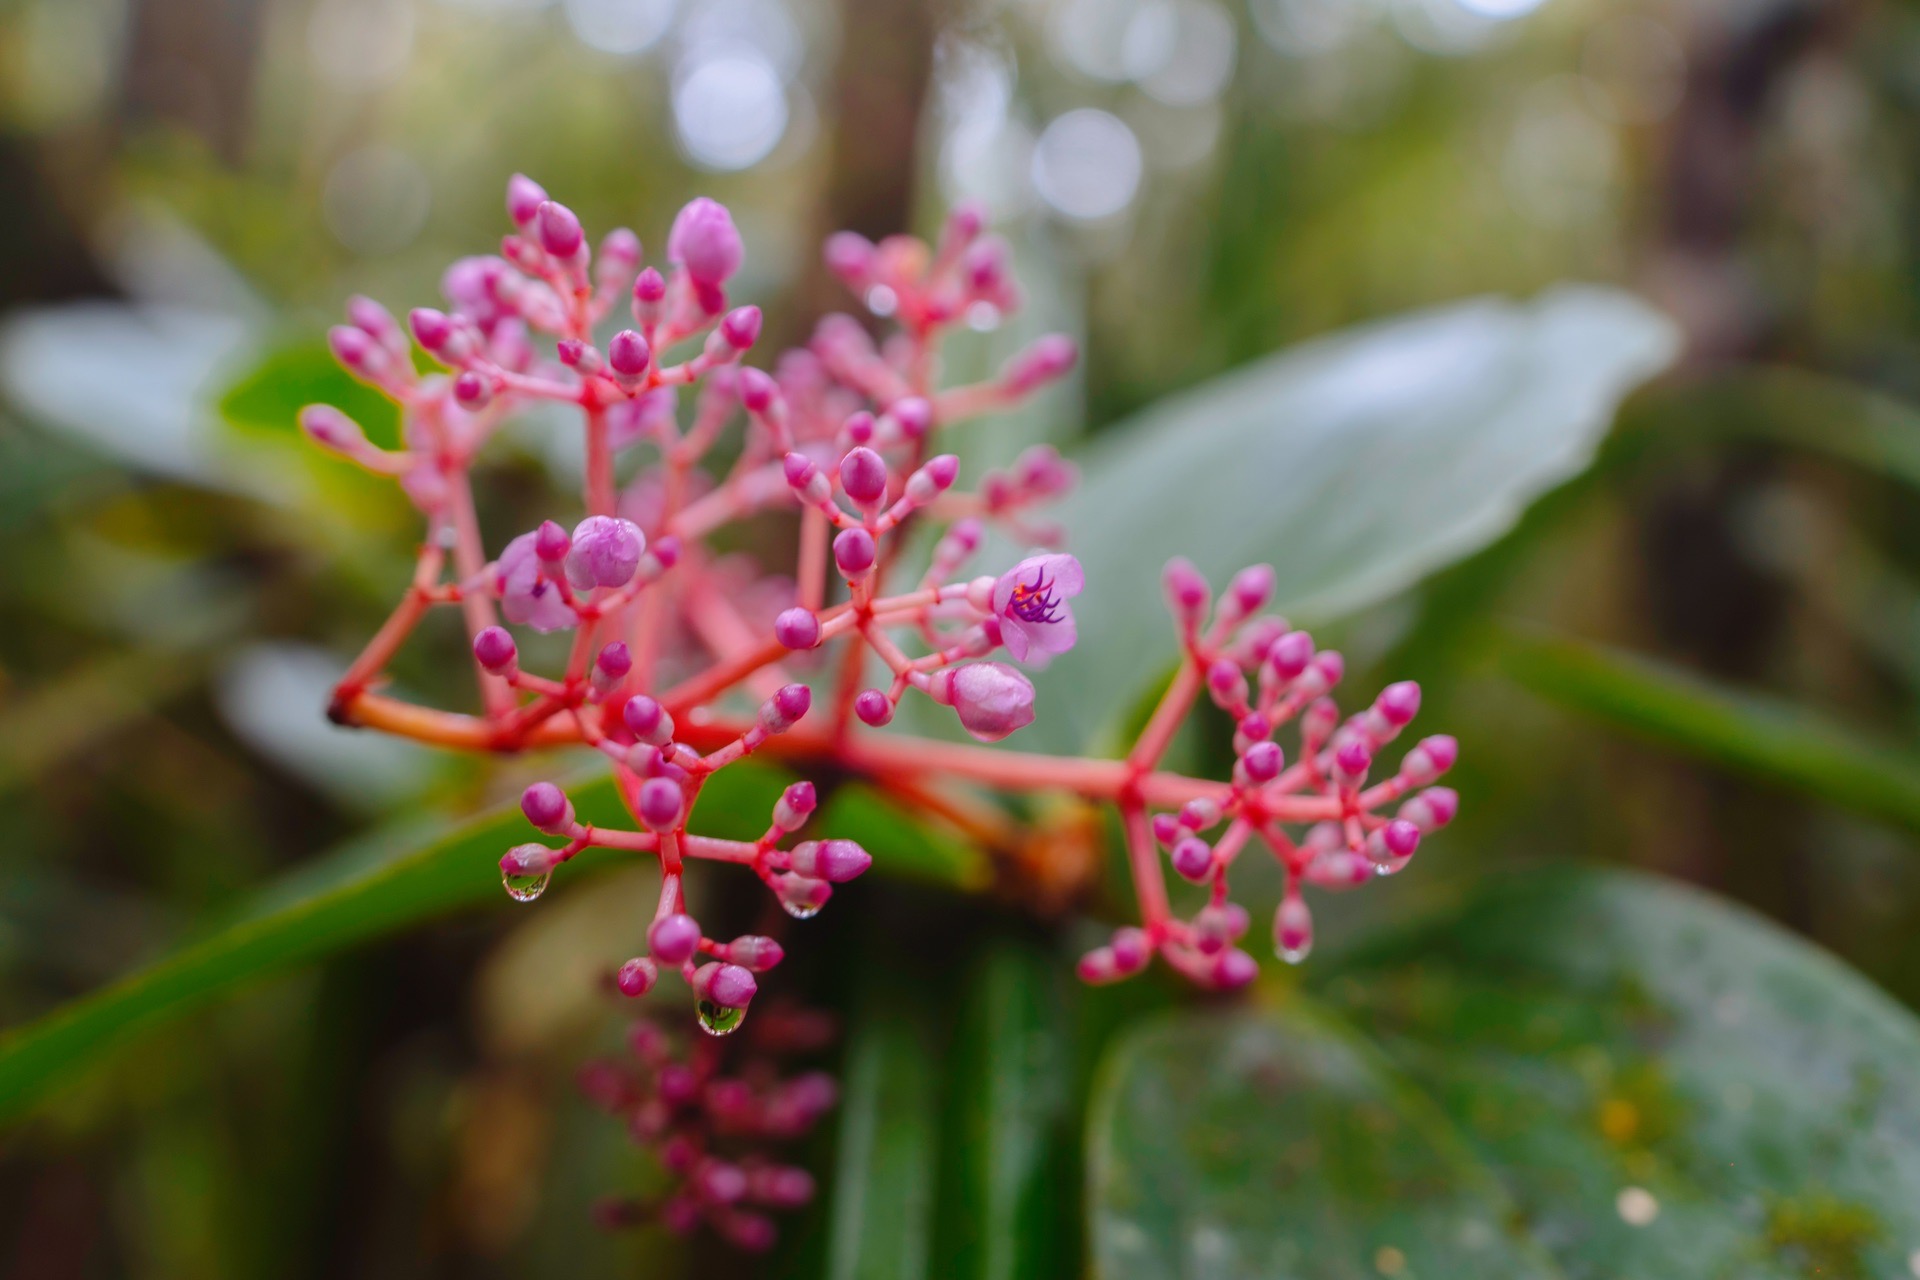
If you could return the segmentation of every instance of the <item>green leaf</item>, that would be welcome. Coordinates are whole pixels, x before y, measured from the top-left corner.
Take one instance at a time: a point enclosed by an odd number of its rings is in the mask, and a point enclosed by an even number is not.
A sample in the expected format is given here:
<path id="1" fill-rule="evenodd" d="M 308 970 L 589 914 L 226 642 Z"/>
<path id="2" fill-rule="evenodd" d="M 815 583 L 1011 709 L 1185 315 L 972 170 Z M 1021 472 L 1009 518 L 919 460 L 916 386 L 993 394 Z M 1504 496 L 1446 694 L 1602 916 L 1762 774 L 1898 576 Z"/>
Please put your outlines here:
<path id="1" fill-rule="evenodd" d="M 1859 1277 L 1897 1275 L 1920 1238 L 1920 1027 L 1910 1014 L 1831 958 L 1750 915 L 1670 882 L 1632 873 L 1560 865 L 1492 879 L 1456 908 L 1319 968 L 1320 1003 L 1301 1000 L 1278 1011 L 1184 1017 L 1136 1031 L 1109 1060 L 1090 1132 L 1090 1207 L 1097 1276 L 1292 1276 Z"/>
<path id="2" fill-rule="evenodd" d="M 1049 1280 L 1071 1273 L 1070 1213 L 1063 1167 L 1071 1065 L 1066 1011 L 1059 990 L 1064 971 L 1059 956 L 1029 945 L 1003 939 L 989 945 L 973 966 L 963 1000 L 949 1096 L 945 1178 L 940 1199 L 939 1274 L 965 1280 Z"/>
<path id="3" fill-rule="evenodd" d="M 869 994 L 858 1015 L 848 1047 L 841 1102 L 826 1271 L 827 1280 L 924 1280 L 928 1273 L 932 1245 L 938 1070 L 929 1042 L 925 1014 L 905 986 L 885 985 Z"/>
<path id="4" fill-rule="evenodd" d="M 1503 672 L 1542 697 L 1766 782 L 1783 785 L 1813 798 L 1920 830 L 1920 754 L 1874 739 L 1793 702 L 1718 684 L 1670 665 L 1578 640 L 1507 629 L 1499 634 L 1495 650 Z"/>
<path id="5" fill-rule="evenodd" d="M 1190 1276 L 1348 1278 L 1387 1276 L 1549 1277 L 1552 1264 L 1505 1228 L 1512 1207 L 1497 1182 L 1428 1103 L 1335 1021 L 1295 1008 L 1267 1015 L 1180 1015 L 1151 1024 L 1118 1047 L 1092 1104 L 1089 1166 L 1094 1275 L 1134 1280 Z"/>
<path id="6" fill-rule="evenodd" d="M 227 923 L 172 954 L 30 1024 L 0 1034 L 0 1123 L 18 1117 L 54 1086 L 99 1059 L 134 1032 L 183 1015 L 234 988 L 459 909 L 485 904 L 511 906 L 499 885 L 498 858 L 509 847 L 532 837 L 517 809 L 507 807 L 449 829 L 439 820 L 414 821 L 359 841 L 295 872 L 262 891 Z M 788 777 L 750 762 L 716 773 L 702 791 L 693 819 L 695 829 L 724 837 L 754 839 L 765 830 L 765 817 Z M 585 822 L 630 826 L 609 778 L 568 788 L 577 811 Z M 565 881 L 629 857 L 592 849 L 558 873 Z M 885 874 L 889 864 L 887 843 L 855 825 L 835 830 L 877 850 L 876 865 Z M 973 887 L 970 879 L 941 880 L 938 864 L 916 866 L 915 877 L 961 889 Z"/>
<path id="7" fill-rule="evenodd" d="M 348 375 L 337 363 L 324 340 L 308 338 L 272 349 L 232 384 L 219 398 L 218 407 L 222 419 L 233 428 L 253 436 L 284 437 L 298 433 L 297 417 L 300 409 L 314 403 L 330 404 L 342 410 L 365 430 L 371 442 L 385 449 L 399 444 L 399 409 L 390 399 Z"/>
<path id="8" fill-rule="evenodd" d="M 1534 496 L 1586 467 L 1622 396 L 1671 362 L 1678 344 L 1671 322 L 1628 295 L 1596 288 L 1562 287 L 1526 304 L 1476 300 L 1339 334 L 1263 360 L 1167 400 L 1105 434 L 1084 461 L 1085 480 L 1058 513 L 1086 570 L 1087 590 L 1076 602 L 1080 645 L 1037 679 L 1043 706 L 1029 745 L 1076 749 L 1108 723 L 1115 689 L 1130 689 L 1173 654 L 1172 631 L 1158 604 L 1160 568 L 1174 555 L 1187 555 L 1217 583 L 1246 564 L 1269 561 L 1277 569 L 1280 608 L 1323 618 L 1380 600 L 1496 539 Z"/>

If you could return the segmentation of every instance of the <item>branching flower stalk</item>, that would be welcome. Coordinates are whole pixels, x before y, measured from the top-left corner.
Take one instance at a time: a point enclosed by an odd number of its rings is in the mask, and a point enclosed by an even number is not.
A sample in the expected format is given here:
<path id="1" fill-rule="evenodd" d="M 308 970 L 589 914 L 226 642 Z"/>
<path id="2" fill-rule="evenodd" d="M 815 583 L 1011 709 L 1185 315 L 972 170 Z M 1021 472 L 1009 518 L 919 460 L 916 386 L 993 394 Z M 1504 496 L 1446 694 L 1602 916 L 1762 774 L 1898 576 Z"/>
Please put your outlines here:
<path id="1" fill-rule="evenodd" d="M 806 918 L 873 861 L 855 842 L 807 834 L 817 797 L 807 781 L 786 789 L 758 840 L 716 839 L 687 825 L 706 780 L 751 753 L 862 780 L 994 836 L 1005 815 L 955 792 L 1067 792 L 1120 809 L 1141 917 L 1081 960 L 1080 975 L 1098 983 L 1139 973 L 1156 954 L 1200 985 L 1223 990 L 1250 982 L 1257 966 L 1237 944 L 1249 921 L 1228 896 L 1229 868 L 1251 844 L 1268 848 L 1287 875 L 1273 936 L 1283 959 L 1304 958 L 1313 936 L 1302 886 L 1342 889 L 1404 868 L 1422 837 L 1451 820 L 1458 800 L 1435 782 L 1456 756 L 1451 737 L 1423 739 L 1383 778 L 1375 761 L 1418 711 L 1418 687 L 1399 683 L 1344 721 L 1331 698 L 1342 660 L 1268 612 L 1272 570 L 1244 569 L 1217 600 L 1192 566 L 1176 559 L 1163 578 L 1184 658 L 1134 749 L 1122 760 L 1056 757 L 881 732 L 911 695 L 951 708 L 974 739 L 992 744 L 1033 721 L 1034 687 L 1016 666 L 1066 654 L 1077 640 L 1071 600 L 1090 585 L 1038 510 L 1073 485 L 1074 469 L 1046 447 L 962 490 L 959 458 L 936 449 L 960 423 L 1015 406 L 1071 369 L 1077 352 L 1066 337 L 1042 337 L 978 385 L 941 386 L 941 343 L 959 325 L 991 326 L 1021 304 L 1003 245 L 967 205 L 948 217 L 937 243 L 839 233 L 826 243 L 827 264 L 893 332 L 880 344 L 850 315 L 833 315 L 766 371 L 743 362 L 760 337 L 761 312 L 727 297 L 744 249 L 726 209 L 699 198 L 674 220 L 661 267 L 644 266 L 638 237 L 616 229 L 591 250 L 576 215 L 516 175 L 500 254 L 457 261 L 443 279 L 449 310 L 414 309 L 406 330 L 378 303 L 355 297 L 330 341 L 344 367 L 400 405 L 404 447 L 384 451 L 334 407 L 309 406 L 301 423 L 320 446 L 399 483 L 427 523 L 409 589 L 334 691 L 333 719 L 449 748 L 504 753 L 572 742 L 603 754 L 635 824 L 619 830 L 582 823 L 558 786 L 538 782 L 521 799 L 528 822 L 556 842 L 519 844 L 500 860 L 507 891 L 530 901 L 563 863 L 592 846 L 657 858 L 662 880 L 645 952 L 619 968 L 620 990 L 642 996 L 671 970 L 692 986 L 705 1030 L 731 1032 L 784 949 L 771 937 L 710 938 L 689 911 L 683 875 L 689 858 L 736 864 L 757 874 L 791 916 Z M 469 475 L 490 436 L 514 412 L 542 401 L 576 408 L 584 429 L 584 512 L 570 530 L 551 520 L 486 553 Z M 461 713 L 408 704 L 380 691 L 386 666 L 425 614 L 458 607 L 472 642 L 479 712 Z M 1179 726 L 1204 694 L 1234 718 L 1236 764 L 1225 782 L 1164 771 L 1160 761 Z M 770 512 L 797 524 L 792 577 L 767 576 L 712 548 L 716 532 Z M 573 634 L 564 669 L 550 676 L 525 670 L 510 627 Z M 1041 550 L 996 574 L 962 576 L 991 525 Z M 1174 915 L 1162 861 L 1209 891 L 1191 919 Z M 906 579 L 902 545 L 920 527 L 934 546 L 925 573 Z M 1298 723 L 1291 764 L 1273 734 Z M 415 341 L 443 371 L 416 372 Z M 801 671 L 825 673 L 821 706 Z"/>

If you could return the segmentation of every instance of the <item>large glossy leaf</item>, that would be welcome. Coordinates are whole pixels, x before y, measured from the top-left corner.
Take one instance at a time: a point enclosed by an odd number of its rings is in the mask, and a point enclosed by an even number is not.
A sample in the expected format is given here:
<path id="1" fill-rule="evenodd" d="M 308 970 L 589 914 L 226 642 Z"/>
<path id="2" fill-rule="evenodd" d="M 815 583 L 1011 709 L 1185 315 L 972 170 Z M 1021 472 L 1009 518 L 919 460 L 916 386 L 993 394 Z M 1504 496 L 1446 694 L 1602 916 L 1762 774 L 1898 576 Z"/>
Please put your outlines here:
<path id="1" fill-rule="evenodd" d="M 937 1275 L 958 1280 L 1050 1280 L 1070 1272 L 1069 1189 L 1062 1175 L 1071 1065 L 1067 1018 L 1059 988 L 1065 972 L 1059 955 L 1008 939 L 990 943 L 971 968 L 963 1001 L 948 1097 L 945 1165 L 941 1185 Z"/>
<path id="2" fill-rule="evenodd" d="M 829 1280 L 926 1280 L 932 1253 L 939 1075 L 924 1011 L 904 988 L 879 978 L 862 1004 L 848 1045 L 837 1142 L 837 1165 L 832 1186 L 831 1224 L 825 1273 Z"/>
<path id="3" fill-rule="evenodd" d="M 1320 1003 L 1298 998 L 1278 1011 L 1186 1017 L 1138 1031 L 1115 1052 L 1092 1124 L 1090 1172 L 1096 1271 L 1100 1276 L 1456 1276 L 1859 1277 L 1900 1275 L 1920 1238 L 1920 1023 L 1835 960 L 1745 913 L 1664 880 L 1595 868 L 1552 867 L 1495 879 L 1457 908 L 1319 969 Z"/>
<path id="4" fill-rule="evenodd" d="M 480 904 L 506 904 L 495 863 L 504 849 L 530 836 L 523 818 L 511 807 L 452 827 L 431 819 L 409 823 L 355 843 L 263 890 L 230 921 L 167 957 L 39 1020 L 0 1035 L 0 1122 L 16 1117 L 58 1083 L 98 1060 L 136 1030 L 179 1016 L 236 987 L 441 915 Z M 715 774 L 701 795 L 693 820 L 696 829 L 731 838 L 752 839 L 765 830 L 765 816 L 788 777 L 750 763 Z M 609 779 L 568 788 L 583 821 L 629 826 Z M 964 889 L 977 882 L 959 875 L 953 862 L 915 862 L 911 847 L 905 859 L 914 878 Z M 561 874 L 569 880 L 625 858 L 595 850 L 570 864 Z M 885 844 L 872 840 L 883 875 L 890 864 Z M 835 833 L 866 840 L 866 832 L 842 827 Z"/>
<path id="5" fill-rule="evenodd" d="M 1107 433 L 1084 460 L 1084 482 L 1059 512 L 1087 572 L 1087 591 L 1076 601 L 1080 646 L 1041 677 L 1042 712 L 1027 745 L 1079 748 L 1114 713 L 1114 690 L 1135 688 L 1172 655 L 1171 631 L 1159 605 L 1158 574 L 1170 556 L 1185 554 L 1217 581 L 1248 563 L 1270 561 L 1278 573 L 1280 607 L 1318 619 L 1382 599 L 1499 536 L 1533 497 L 1586 466 L 1621 397 L 1672 360 L 1678 341 L 1671 323 L 1631 296 L 1604 289 L 1565 286 L 1526 304 L 1480 299 L 1339 334 L 1263 360 L 1159 404 Z"/>
<path id="6" fill-rule="evenodd" d="M 1568 638 L 1510 629 L 1499 634 L 1496 649 L 1502 671 L 1542 696 L 1651 740 L 1695 754 L 1742 773 L 1874 817 L 1920 830 L 1920 754 L 1874 738 L 1797 703 L 1723 685 L 1659 661 Z"/>

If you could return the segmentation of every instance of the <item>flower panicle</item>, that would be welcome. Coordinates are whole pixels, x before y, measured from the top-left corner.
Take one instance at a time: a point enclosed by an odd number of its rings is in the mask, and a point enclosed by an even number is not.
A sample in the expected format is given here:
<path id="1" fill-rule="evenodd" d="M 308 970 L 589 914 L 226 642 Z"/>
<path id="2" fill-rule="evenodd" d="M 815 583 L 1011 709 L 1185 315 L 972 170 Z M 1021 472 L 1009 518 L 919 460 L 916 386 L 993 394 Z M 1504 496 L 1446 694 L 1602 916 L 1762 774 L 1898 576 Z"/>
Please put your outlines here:
<path id="1" fill-rule="evenodd" d="M 1151 806 L 1137 784 L 1120 798 L 1144 918 L 1080 958 L 1079 973 L 1088 982 L 1105 983 L 1139 974 L 1156 954 L 1202 986 L 1229 990 L 1253 981 L 1258 966 L 1237 944 L 1250 928 L 1248 913 L 1229 898 L 1229 870 L 1248 846 L 1266 847 L 1282 869 L 1285 887 L 1271 928 L 1274 951 L 1286 963 L 1300 963 L 1313 949 L 1313 923 L 1303 888 L 1343 890 L 1396 874 L 1409 865 L 1423 837 L 1449 824 L 1458 810 L 1458 795 L 1437 782 L 1456 762 L 1456 739 L 1441 734 L 1420 739 L 1384 777 L 1377 761 L 1417 716 L 1422 694 L 1414 681 L 1391 683 L 1362 711 L 1343 718 L 1331 694 L 1346 670 L 1340 653 L 1317 649 L 1310 635 L 1264 609 L 1274 591 L 1274 572 L 1262 564 L 1241 571 L 1217 600 L 1197 568 L 1176 558 L 1163 574 L 1163 589 L 1183 647 L 1182 670 L 1128 759 L 1137 779 L 1151 769 L 1200 690 L 1235 723 L 1231 781 L 1171 806 Z M 1178 877 L 1206 889 L 1204 903 L 1188 918 L 1170 910 L 1160 868 L 1162 855 Z M 1275 735 L 1293 725 L 1296 755 L 1290 760 Z"/>

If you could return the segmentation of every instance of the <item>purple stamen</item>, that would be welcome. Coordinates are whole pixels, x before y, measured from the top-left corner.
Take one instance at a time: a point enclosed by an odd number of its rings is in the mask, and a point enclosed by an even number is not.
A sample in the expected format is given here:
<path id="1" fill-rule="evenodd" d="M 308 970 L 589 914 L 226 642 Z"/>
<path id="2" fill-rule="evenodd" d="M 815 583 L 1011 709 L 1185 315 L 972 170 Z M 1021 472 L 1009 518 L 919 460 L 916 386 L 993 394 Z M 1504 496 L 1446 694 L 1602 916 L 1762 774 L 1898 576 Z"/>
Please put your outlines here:
<path id="1" fill-rule="evenodd" d="M 1044 572 L 1039 572 L 1032 584 L 1018 585 L 1013 592 L 1008 607 L 1013 616 L 1026 623 L 1038 625 L 1058 622 L 1060 602 Z"/>

